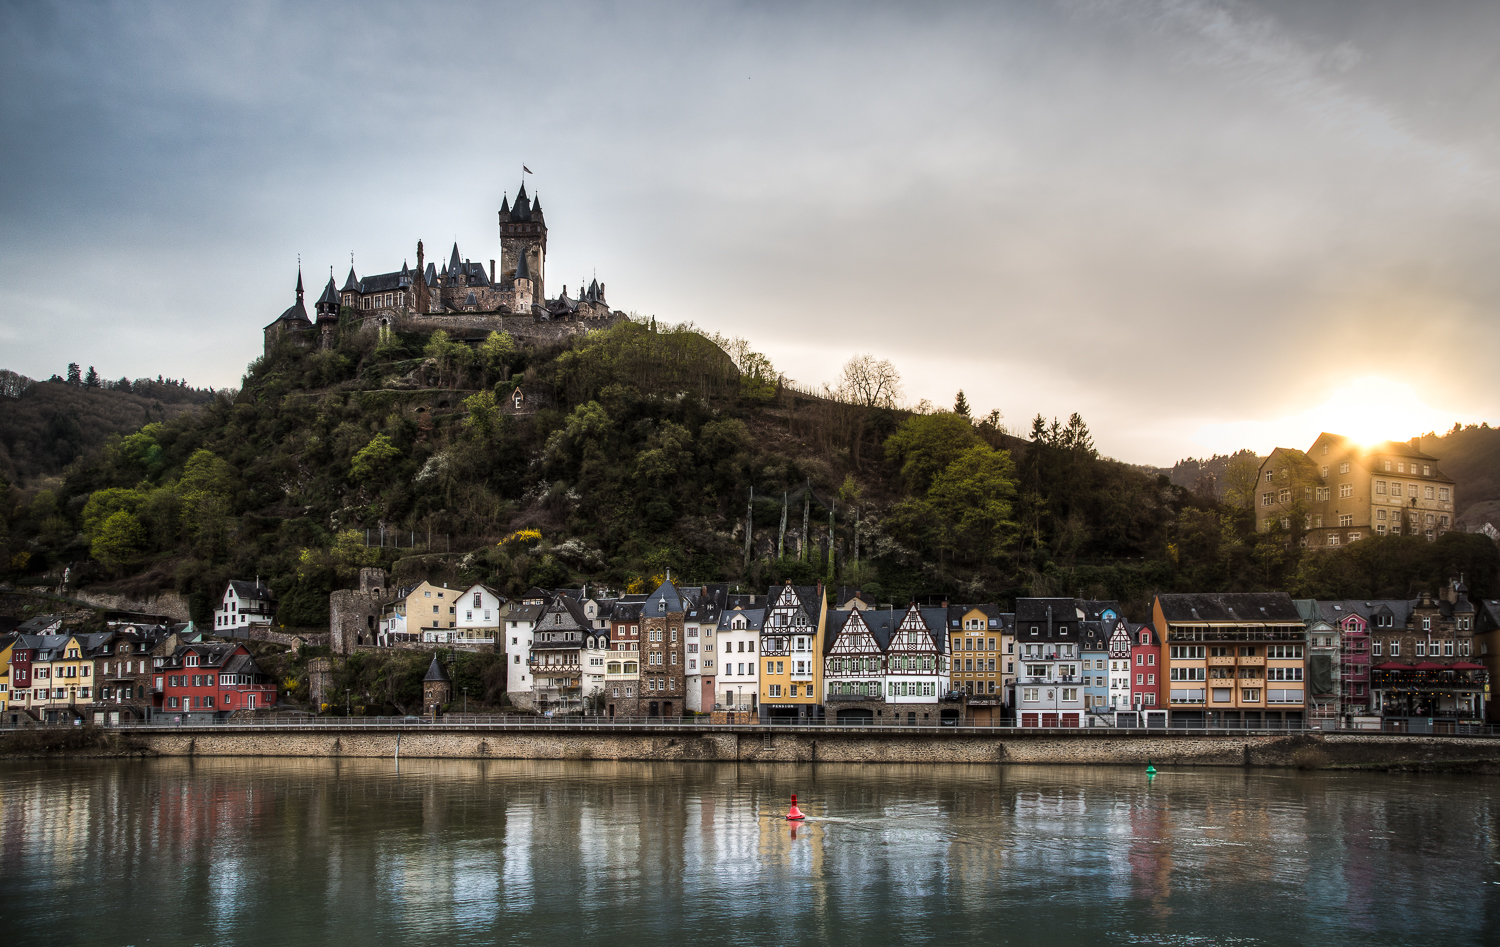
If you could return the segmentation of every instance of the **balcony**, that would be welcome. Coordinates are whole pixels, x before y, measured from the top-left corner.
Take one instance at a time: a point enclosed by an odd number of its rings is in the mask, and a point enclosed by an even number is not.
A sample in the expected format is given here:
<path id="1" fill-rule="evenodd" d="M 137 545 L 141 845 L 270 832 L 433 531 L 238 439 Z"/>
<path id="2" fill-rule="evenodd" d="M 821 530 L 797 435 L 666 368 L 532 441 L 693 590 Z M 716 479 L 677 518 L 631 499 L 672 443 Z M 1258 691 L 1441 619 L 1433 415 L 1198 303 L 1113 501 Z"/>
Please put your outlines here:
<path id="1" fill-rule="evenodd" d="M 1207 660 L 1209 666 L 1233 666 L 1235 663 L 1235 658 L 1232 656 L 1210 656 Z"/>
<path id="2" fill-rule="evenodd" d="M 1265 666 L 1266 659 L 1262 656 L 1241 656 L 1236 659 L 1239 666 Z"/>

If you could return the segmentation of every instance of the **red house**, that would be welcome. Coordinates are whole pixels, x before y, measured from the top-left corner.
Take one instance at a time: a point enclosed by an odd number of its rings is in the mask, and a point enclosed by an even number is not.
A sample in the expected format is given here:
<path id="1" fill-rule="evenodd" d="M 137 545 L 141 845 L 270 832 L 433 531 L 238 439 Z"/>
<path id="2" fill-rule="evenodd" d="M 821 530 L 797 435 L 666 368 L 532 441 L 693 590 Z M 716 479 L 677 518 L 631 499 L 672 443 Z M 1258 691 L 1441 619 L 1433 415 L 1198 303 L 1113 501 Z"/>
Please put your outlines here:
<path id="1" fill-rule="evenodd" d="M 275 706 L 277 694 L 275 682 L 261 670 L 243 645 L 231 643 L 181 645 L 155 672 L 157 690 L 161 696 L 161 710 L 168 713 L 228 714 L 238 710 L 253 710 Z"/>
<path id="2" fill-rule="evenodd" d="M 1161 647 L 1159 637 L 1151 624 L 1144 624 L 1135 629 L 1131 650 L 1131 706 L 1142 714 L 1143 720 L 1149 727 L 1160 720 L 1164 726 L 1166 706 L 1161 697 L 1162 679 L 1166 671 L 1161 664 Z"/>

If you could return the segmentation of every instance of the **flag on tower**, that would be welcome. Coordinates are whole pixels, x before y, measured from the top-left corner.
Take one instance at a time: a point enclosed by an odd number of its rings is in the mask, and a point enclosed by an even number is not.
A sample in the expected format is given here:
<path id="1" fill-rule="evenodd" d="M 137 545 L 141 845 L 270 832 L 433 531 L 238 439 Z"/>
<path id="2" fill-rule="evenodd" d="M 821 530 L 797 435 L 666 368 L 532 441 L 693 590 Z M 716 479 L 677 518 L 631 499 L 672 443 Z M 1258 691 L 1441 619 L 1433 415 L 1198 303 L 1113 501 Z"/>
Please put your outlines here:
<path id="1" fill-rule="evenodd" d="M 523 172 L 528 174 L 532 173 L 529 168 L 527 168 L 523 163 Z"/>

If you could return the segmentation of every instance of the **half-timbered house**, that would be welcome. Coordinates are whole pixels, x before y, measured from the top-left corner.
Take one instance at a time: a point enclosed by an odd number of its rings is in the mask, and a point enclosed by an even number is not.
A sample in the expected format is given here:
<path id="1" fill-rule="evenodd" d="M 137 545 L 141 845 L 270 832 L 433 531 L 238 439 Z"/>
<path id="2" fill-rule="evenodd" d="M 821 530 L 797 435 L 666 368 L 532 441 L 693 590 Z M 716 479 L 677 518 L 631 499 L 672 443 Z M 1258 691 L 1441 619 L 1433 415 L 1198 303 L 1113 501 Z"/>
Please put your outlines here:
<path id="1" fill-rule="evenodd" d="M 762 719 L 791 718 L 802 720 L 819 719 L 822 715 L 820 677 L 825 626 L 828 610 L 822 586 L 796 587 L 788 583 L 780 589 L 772 589 L 769 595 L 767 614 L 761 636 L 760 702 Z"/>

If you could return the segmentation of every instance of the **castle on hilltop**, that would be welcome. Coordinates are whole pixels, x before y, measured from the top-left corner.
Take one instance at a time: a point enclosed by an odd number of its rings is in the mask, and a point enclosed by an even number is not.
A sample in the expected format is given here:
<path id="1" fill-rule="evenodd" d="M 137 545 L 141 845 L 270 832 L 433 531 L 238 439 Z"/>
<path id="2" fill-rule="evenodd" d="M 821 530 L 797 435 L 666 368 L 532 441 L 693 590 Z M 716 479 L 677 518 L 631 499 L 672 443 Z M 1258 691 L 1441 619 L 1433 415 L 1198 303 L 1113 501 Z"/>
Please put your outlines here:
<path id="1" fill-rule="evenodd" d="M 331 348 L 341 324 L 375 332 L 444 329 L 460 338 L 479 337 L 495 329 L 525 336 L 559 337 L 624 319 L 624 313 L 612 311 L 606 301 L 604 284 L 595 279 L 574 298 L 570 298 L 565 284 L 556 298 L 546 297 L 547 227 L 539 199 L 529 198 L 523 181 L 512 206 L 506 194 L 498 213 L 500 244 L 499 270 L 493 258 L 484 264 L 462 256 L 455 241 L 448 261 L 441 269 L 426 260 L 422 240 L 417 241 L 415 270 L 405 260 L 399 271 L 359 277 L 352 264 L 342 287 L 337 287 L 332 274 L 314 306 L 316 323 L 308 316 L 299 266 L 295 303 L 264 329 L 266 353 L 284 338 Z M 549 330 L 527 329 L 546 325 Z"/>

